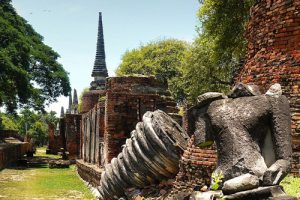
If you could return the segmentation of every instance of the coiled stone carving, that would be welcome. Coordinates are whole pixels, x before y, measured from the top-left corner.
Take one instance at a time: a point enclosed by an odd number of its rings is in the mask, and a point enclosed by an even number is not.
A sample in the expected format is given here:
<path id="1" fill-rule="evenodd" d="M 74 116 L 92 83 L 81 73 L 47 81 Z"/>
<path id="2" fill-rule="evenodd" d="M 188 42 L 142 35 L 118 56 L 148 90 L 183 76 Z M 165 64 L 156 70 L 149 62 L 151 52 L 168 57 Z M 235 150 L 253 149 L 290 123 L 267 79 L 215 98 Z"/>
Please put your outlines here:
<path id="1" fill-rule="evenodd" d="M 136 128 L 131 134 L 131 138 L 127 139 L 124 147 L 121 153 L 115 158 L 113 158 L 110 164 L 106 165 L 105 170 L 102 174 L 99 190 L 101 195 L 100 199 L 117 199 L 124 196 L 124 189 L 132 187 L 142 188 L 153 183 L 157 183 L 165 179 L 172 178 L 177 175 L 180 157 L 184 149 L 186 148 L 189 138 L 187 134 L 183 132 L 182 128 L 169 116 L 165 113 L 159 110 L 145 113 L 142 122 L 137 123 Z"/>

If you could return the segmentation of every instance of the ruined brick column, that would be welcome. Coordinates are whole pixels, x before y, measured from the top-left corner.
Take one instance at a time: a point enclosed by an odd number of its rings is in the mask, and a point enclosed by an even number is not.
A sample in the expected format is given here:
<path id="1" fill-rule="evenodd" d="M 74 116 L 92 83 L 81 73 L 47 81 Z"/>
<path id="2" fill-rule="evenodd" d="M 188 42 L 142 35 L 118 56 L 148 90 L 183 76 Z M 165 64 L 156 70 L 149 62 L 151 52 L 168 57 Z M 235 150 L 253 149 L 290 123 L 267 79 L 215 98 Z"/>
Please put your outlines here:
<path id="1" fill-rule="evenodd" d="M 69 159 L 74 159 L 78 157 L 79 156 L 80 142 L 80 127 L 81 115 L 73 114 L 66 114 L 65 117 L 65 125 L 66 129 L 65 130 L 66 144 L 66 148 L 69 153 Z"/>
<path id="2" fill-rule="evenodd" d="M 283 94 L 288 97 L 291 105 L 292 131 L 294 155 L 293 156 L 294 160 L 292 172 L 295 175 L 300 175 L 300 115 L 300 0 L 259 0 L 256 5 L 251 8 L 250 17 L 247 27 L 246 36 L 248 43 L 248 47 L 246 61 L 245 65 L 235 80 L 235 82 L 254 83 L 261 87 L 263 93 L 274 83 L 280 83 L 283 90 Z"/>
<path id="3" fill-rule="evenodd" d="M 116 157 L 122 150 L 122 146 L 125 142 L 126 139 L 130 137 L 130 132 L 135 129 L 137 122 L 141 121 L 144 114 L 148 111 L 153 111 L 159 109 L 167 113 L 177 113 L 176 104 L 172 99 L 165 84 L 158 82 L 154 77 L 112 77 L 107 79 L 106 86 L 105 116 L 104 147 L 104 155 L 105 163 L 109 163 L 113 157 Z"/>

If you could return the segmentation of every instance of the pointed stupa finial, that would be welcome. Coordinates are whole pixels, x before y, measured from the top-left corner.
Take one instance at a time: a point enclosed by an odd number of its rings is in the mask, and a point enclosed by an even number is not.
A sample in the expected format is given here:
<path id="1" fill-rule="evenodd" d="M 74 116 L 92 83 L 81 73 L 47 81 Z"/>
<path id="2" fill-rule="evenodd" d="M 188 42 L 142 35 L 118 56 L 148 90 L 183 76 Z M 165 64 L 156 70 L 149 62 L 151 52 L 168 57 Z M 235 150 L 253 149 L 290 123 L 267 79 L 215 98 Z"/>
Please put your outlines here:
<path id="1" fill-rule="evenodd" d="M 60 118 L 64 118 L 65 113 L 64 112 L 64 107 L 62 105 L 61 109 Z"/>
<path id="2" fill-rule="evenodd" d="M 72 106 L 73 102 L 72 104 L 72 93 L 70 90 L 69 97 L 69 102 L 68 107 L 66 111 L 66 114 L 71 114 Z"/>
<path id="3" fill-rule="evenodd" d="M 105 56 L 104 37 L 103 31 L 102 14 L 103 13 L 99 12 L 98 32 L 97 40 L 97 44 L 96 55 L 93 69 L 92 73 L 92 77 L 94 77 L 94 81 L 91 84 L 91 89 L 104 89 L 105 85 L 105 80 L 108 75 L 106 64 Z"/>
<path id="4" fill-rule="evenodd" d="M 78 100 L 77 91 L 78 90 L 74 89 L 73 94 L 73 103 L 74 105 L 78 105 Z"/>
<path id="5" fill-rule="evenodd" d="M 73 102 L 72 109 L 71 113 L 74 114 L 78 114 L 78 102 L 77 91 L 78 90 L 74 89 L 73 94 Z"/>
<path id="6" fill-rule="evenodd" d="M 73 103 L 72 102 L 72 92 L 70 92 L 69 97 L 69 102 L 68 109 L 71 109 Z"/>

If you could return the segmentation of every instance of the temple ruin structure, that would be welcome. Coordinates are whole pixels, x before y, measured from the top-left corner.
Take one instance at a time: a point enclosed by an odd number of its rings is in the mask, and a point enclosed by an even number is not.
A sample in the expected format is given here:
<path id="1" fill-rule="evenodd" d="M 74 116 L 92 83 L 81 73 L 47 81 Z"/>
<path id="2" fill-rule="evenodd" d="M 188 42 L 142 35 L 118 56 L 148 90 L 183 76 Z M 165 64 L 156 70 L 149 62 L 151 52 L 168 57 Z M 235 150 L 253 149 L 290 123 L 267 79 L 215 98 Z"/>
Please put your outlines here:
<path id="1" fill-rule="evenodd" d="M 83 94 L 80 116 L 80 134 L 78 151 L 80 152 L 78 158 L 77 163 L 79 175 L 84 179 L 88 181 L 94 186 L 98 186 L 100 182 L 101 168 L 106 164 L 110 163 L 111 159 L 116 156 L 122 151 L 122 147 L 125 143 L 126 139 L 130 137 L 131 131 L 135 129 L 136 124 L 142 120 L 142 116 L 148 111 L 154 111 L 159 109 L 164 111 L 180 122 L 180 118 L 177 114 L 176 104 L 172 99 L 166 85 L 160 82 L 153 77 L 108 77 L 105 58 L 102 17 L 101 12 L 99 15 L 98 34 L 96 55 L 92 75 L 94 79 L 91 83 L 90 89 Z M 65 121 L 68 119 L 68 114 L 66 114 Z M 77 127 L 75 124 L 73 127 Z"/>
<path id="2" fill-rule="evenodd" d="M 63 106 L 61 109 L 61 112 L 59 122 L 56 124 L 48 124 L 48 144 L 47 153 L 56 154 L 63 151 L 67 152 L 69 159 L 74 159 L 78 158 L 79 154 L 80 138 L 80 128 L 81 116 L 78 112 L 78 101 L 77 92 L 74 88 L 73 97 L 71 92 L 69 98 L 69 104 L 65 114 Z"/>
<path id="3" fill-rule="evenodd" d="M 300 176 L 300 17 L 299 12 L 300 6 L 300 2 L 296 0 L 260 0 L 251 8 L 250 17 L 246 32 L 246 38 L 248 42 L 248 46 L 245 65 L 241 70 L 235 80 L 236 82 L 251 83 L 258 85 L 263 93 L 274 83 L 281 83 L 283 94 L 289 98 L 290 105 L 292 124 L 291 123 L 293 142 L 293 158 L 292 173 L 296 176 Z"/>

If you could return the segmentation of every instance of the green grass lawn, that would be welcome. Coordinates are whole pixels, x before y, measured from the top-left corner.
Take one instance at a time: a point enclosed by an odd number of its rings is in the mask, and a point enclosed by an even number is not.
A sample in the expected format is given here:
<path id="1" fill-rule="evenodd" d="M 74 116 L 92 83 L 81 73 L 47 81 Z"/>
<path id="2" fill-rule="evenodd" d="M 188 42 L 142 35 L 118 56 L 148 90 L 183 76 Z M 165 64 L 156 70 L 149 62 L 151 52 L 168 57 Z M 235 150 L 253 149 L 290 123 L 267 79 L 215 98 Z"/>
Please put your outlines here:
<path id="1" fill-rule="evenodd" d="M 38 147 L 36 150 L 36 152 L 34 156 L 45 157 L 53 158 L 56 159 L 60 159 L 61 157 L 61 155 L 46 154 L 46 148 L 48 147 L 44 146 L 42 147 Z"/>
<path id="2" fill-rule="evenodd" d="M 47 167 L 32 168 L 22 169 L 5 169 L 0 172 L 0 199 L 11 200 L 59 200 L 84 199 L 89 200 L 96 199 L 91 192 L 83 182 L 79 178 L 76 173 L 75 165 L 69 167 L 71 168 L 63 169 L 50 169 Z M 37 156 L 47 156 L 55 158 L 59 158 L 54 155 L 50 156 L 45 154 L 45 149 L 38 148 L 37 151 Z"/>

